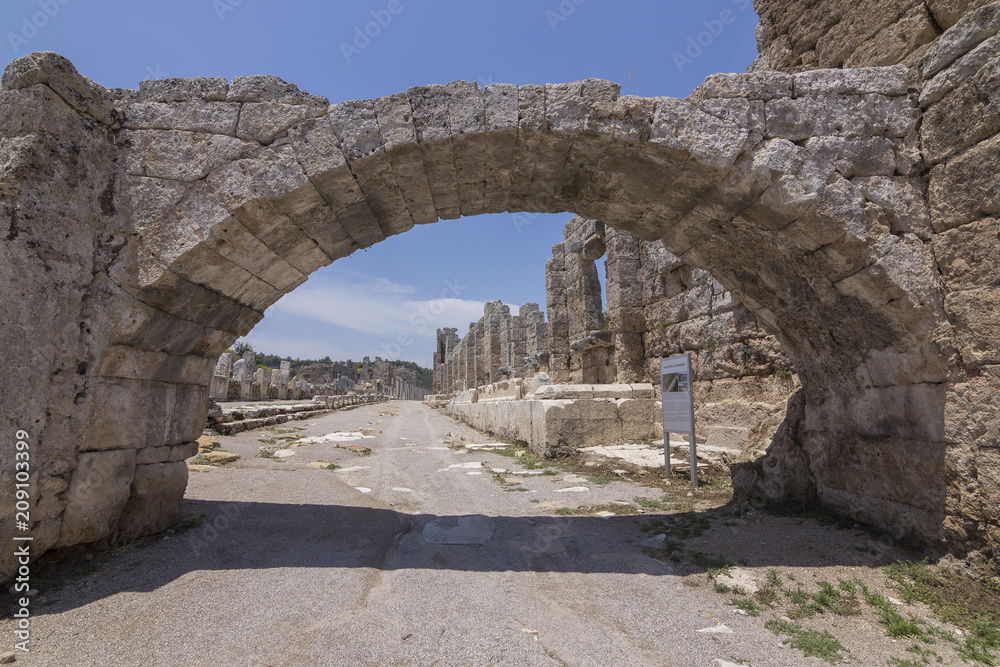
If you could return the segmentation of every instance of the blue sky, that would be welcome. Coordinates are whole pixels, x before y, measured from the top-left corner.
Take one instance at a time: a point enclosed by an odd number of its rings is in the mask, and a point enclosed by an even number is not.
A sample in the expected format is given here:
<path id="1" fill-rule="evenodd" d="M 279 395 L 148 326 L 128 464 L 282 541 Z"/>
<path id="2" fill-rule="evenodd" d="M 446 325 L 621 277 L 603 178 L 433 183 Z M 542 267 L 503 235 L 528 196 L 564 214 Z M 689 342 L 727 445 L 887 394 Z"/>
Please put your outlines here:
<path id="1" fill-rule="evenodd" d="M 82 74 L 108 87 L 137 88 L 140 80 L 167 77 L 275 74 L 333 102 L 390 95 L 412 86 L 461 79 L 489 83 L 558 83 L 593 77 L 619 81 L 625 94 L 685 97 L 712 72 L 743 72 L 757 54 L 754 32 L 757 20 L 749 0 L 708 0 L 697 3 L 643 0 L 396 0 L 352 1 L 181 0 L 169 3 L 116 0 L 4 0 L 0 13 L 6 62 L 32 51 L 53 50 L 69 58 Z M 484 301 L 499 299 L 513 305 L 534 301 L 545 307 L 544 264 L 571 214 L 547 216 L 502 214 L 448 221 L 418 227 L 314 273 L 308 282 L 271 307 L 247 339 L 261 351 L 282 355 L 360 360 L 364 355 L 406 359 L 430 366 L 436 327 L 455 326 L 462 335 L 481 314 Z"/>

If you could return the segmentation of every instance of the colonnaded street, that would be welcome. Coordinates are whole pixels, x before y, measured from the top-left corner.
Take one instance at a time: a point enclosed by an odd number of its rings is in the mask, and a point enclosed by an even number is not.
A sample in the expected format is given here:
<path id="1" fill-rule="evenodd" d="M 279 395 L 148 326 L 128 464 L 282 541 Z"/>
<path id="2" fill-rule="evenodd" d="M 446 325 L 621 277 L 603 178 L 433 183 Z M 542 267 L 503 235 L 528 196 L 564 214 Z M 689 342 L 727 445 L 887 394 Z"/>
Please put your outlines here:
<path id="1" fill-rule="evenodd" d="M 393 401 L 220 438 L 222 449 L 241 458 L 225 465 L 192 466 L 183 522 L 168 534 L 79 559 L 39 582 L 30 656 L 17 661 L 34 665 L 797 665 L 826 664 L 785 643 L 795 638 L 764 628 L 769 619 L 780 621 L 799 608 L 781 590 L 819 591 L 823 582 L 863 585 L 894 599 L 880 566 L 910 555 L 885 538 L 856 527 L 823 526 L 816 520 L 727 510 L 728 489 L 714 478 L 694 493 L 679 475 L 669 487 L 645 486 L 657 473 L 615 475 L 617 461 L 575 460 L 578 472 L 546 466 L 512 444 L 498 443 L 418 402 Z M 889 638 L 874 613 L 840 586 L 838 595 L 855 614 L 818 613 L 801 620 L 802 626 L 824 631 L 860 664 L 885 664 L 888 655 L 907 656 L 908 643 Z M 908 604 L 909 612 L 927 617 L 926 610 Z"/>

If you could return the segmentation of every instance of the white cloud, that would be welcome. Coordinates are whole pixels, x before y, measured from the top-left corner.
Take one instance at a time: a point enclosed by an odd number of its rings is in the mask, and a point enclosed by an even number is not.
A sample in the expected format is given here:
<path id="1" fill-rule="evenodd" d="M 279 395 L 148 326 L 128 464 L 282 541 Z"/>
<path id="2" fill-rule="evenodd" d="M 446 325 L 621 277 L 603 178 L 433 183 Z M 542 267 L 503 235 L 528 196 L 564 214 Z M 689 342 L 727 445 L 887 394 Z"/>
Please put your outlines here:
<path id="1" fill-rule="evenodd" d="M 484 302 L 445 296 L 450 292 L 461 292 L 446 285 L 440 298 L 419 300 L 411 298 L 418 292 L 414 286 L 398 284 L 383 278 L 370 278 L 356 274 L 352 280 L 327 279 L 306 283 L 281 299 L 269 309 L 268 316 L 278 317 L 282 314 L 293 315 L 373 335 L 374 340 L 390 343 L 408 338 L 431 340 L 432 348 L 437 328 L 454 327 L 464 334 L 470 322 L 476 321 L 483 316 Z"/>

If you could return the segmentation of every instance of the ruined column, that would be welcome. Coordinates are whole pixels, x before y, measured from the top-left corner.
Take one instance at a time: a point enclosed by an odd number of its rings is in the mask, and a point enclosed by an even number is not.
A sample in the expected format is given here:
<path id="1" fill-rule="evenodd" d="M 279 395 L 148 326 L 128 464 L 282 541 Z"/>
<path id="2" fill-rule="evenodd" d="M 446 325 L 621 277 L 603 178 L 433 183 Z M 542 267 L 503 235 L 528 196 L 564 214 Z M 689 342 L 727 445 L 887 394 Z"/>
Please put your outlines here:
<path id="1" fill-rule="evenodd" d="M 631 383 L 650 381 L 647 375 L 643 358 L 645 354 L 643 340 L 646 327 L 643 298 L 639 239 L 624 231 L 608 229 L 605 236 L 607 248 L 605 263 L 606 273 L 607 311 L 610 329 L 615 333 L 615 348 L 616 382 Z"/>
<path id="2" fill-rule="evenodd" d="M 288 396 L 290 377 L 290 361 L 280 361 L 280 375 L 278 387 L 279 387 L 278 398 L 282 400 L 286 399 Z"/>
<path id="3" fill-rule="evenodd" d="M 240 400 L 250 400 L 252 397 L 252 390 L 253 374 L 255 370 L 255 355 L 252 351 L 244 352 L 243 359 L 244 364 L 242 371 L 240 395 Z"/>
<path id="4" fill-rule="evenodd" d="M 484 311 L 484 317 L 482 321 L 483 331 L 483 368 L 482 372 L 484 383 L 491 383 L 498 381 L 498 369 L 504 365 L 504 353 L 502 337 L 505 321 L 510 319 L 510 309 L 499 300 L 486 303 Z"/>
<path id="5" fill-rule="evenodd" d="M 223 400 L 227 399 L 229 381 L 235 356 L 228 352 L 224 352 L 219 358 L 214 370 L 210 388 L 210 398 Z"/>
<path id="6" fill-rule="evenodd" d="M 488 357 L 485 345 L 485 316 L 475 324 L 475 343 L 474 347 L 475 369 L 475 374 L 473 388 L 487 384 L 488 368 Z"/>
<path id="7" fill-rule="evenodd" d="M 548 321 L 549 373 L 553 383 L 565 383 L 569 381 L 569 348 L 570 344 L 569 333 L 569 316 L 567 304 L 566 248 L 563 242 L 552 246 L 552 258 L 546 262 L 546 294 Z"/>
<path id="8" fill-rule="evenodd" d="M 253 377 L 252 394 L 255 399 L 262 399 L 266 398 L 266 372 L 262 367 L 255 370 Z"/>
<path id="9" fill-rule="evenodd" d="M 280 398 L 281 376 L 281 370 L 279 368 L 271 370 L 267 396 L 269 398 Z"/>

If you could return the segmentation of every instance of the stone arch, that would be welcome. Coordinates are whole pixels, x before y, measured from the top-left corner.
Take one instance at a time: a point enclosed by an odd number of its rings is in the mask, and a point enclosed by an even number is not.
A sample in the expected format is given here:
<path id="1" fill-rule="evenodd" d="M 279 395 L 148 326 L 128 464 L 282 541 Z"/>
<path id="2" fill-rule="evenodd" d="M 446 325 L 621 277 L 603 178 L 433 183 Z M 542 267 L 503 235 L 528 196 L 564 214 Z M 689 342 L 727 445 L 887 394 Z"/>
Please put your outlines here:
<path id="1" fill-rule="evenodd" d="M 39 549 L 161 530 L 177 519 L 186 478 L 182 457 L 203 426 L 210 374 L 220 352 L 260 320 L 265 309 L 323 265 L 417 225 L 486 212 L 574 212 L 663 245 L 691 265 L 709 270 L 778 336 L 802 377 L 801 408 L 790 413 L 783 432 L 795 455 L 771 455 L 768 475 L 807 479 L 825 505 L 927 543 L 945 539 L 946 517 L 966 522 L 947 485 L 953 432 L 975 418 L 946 419 L 950 390 L 963 377 L 940 277 L 928 243 L 933 232 L 921 180 L 919 72 L 904 66 L 790 75 L 774 72 L 712 76 L 686 100 L 621 96 L 617 84 L 596 80 L 546 86 L 458 83 L 417 87 L 385 98 L 333 104 L 269 76 L 144 82 L 138 91 L 109 91 L 85 79 L 56 54 L 33 54 L 12 63 L 3 76 L 4 137 L 20 150 L 0 178 L 13 188 L 8 211 L 26 211 L 60 229 L 67 214 L 88 223 L 91 273 L 48 290 L 75 295 L 66 325 L 83 318 L 73 349 L 89 360 L 74 379 L 75 399 L 60 385 L 27 408 L 41 415 L 34 435 L 51 451 L 39 473 Z M 72 161 L 54 136 L 70 137 L 86 156 L 69 194 L 49 177 L 28 184 L 40 153 Z"/>

